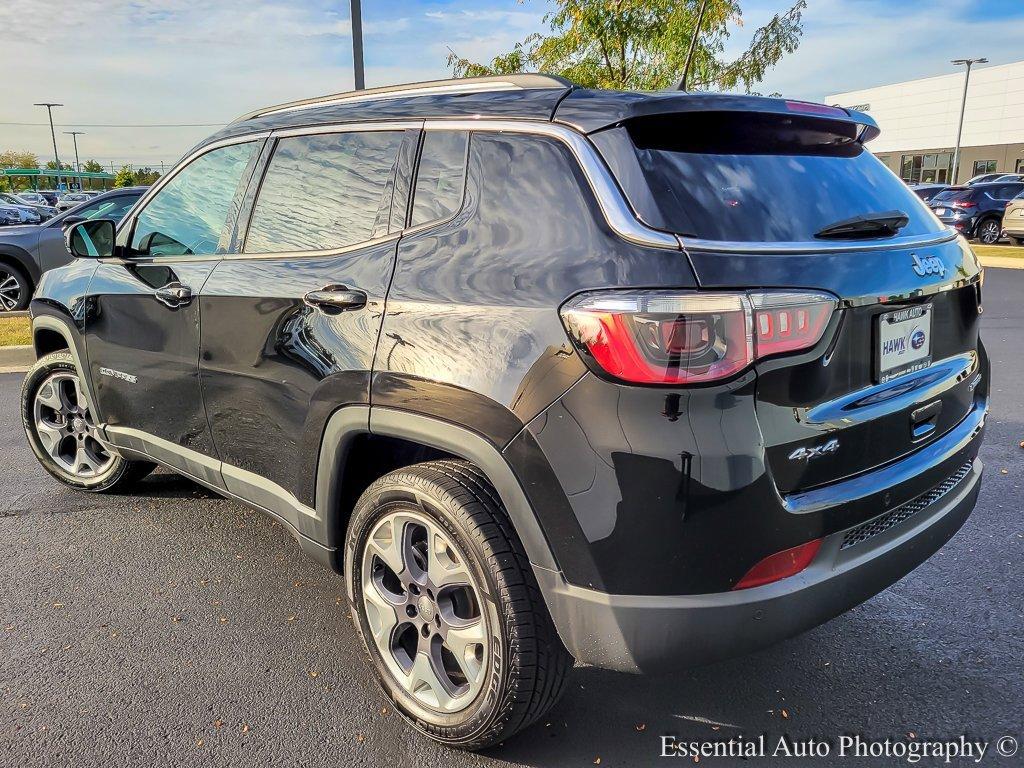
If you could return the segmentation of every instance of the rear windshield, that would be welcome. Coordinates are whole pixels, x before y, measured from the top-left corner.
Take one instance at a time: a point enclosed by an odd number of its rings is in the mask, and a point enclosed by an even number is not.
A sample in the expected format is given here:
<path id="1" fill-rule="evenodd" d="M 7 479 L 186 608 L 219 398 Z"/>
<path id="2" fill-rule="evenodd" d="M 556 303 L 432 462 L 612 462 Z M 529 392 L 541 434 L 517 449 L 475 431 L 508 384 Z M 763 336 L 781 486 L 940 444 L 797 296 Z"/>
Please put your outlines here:
<path id="1" fill-rule="evenodd" d="M 932 202 L 959 202 L 968 201 L 974 193 L 974 190 L 966 189 L 951 189 L 939 193 L 932 198 Z"/>
<path id="2" fill-rule="evenodd" d="M 916 195 L 856 140 L 857 126 L 838 121 L 789 115 L 709 112 L 634 120 L 627 127 L 639 173 L 628 174 L 646 180 L 646 189 L 641 194 L 629 195 L 629 180 L 623 183 L 636 211 L 648 224 L 677 233 L 707 240 L 749 242 L 814 242 L 816 233 L 829 226 L 861 215 L 898 210 L 910 219 L 898 234 L 910 235 L 942 232 L 942 227 Z"/>

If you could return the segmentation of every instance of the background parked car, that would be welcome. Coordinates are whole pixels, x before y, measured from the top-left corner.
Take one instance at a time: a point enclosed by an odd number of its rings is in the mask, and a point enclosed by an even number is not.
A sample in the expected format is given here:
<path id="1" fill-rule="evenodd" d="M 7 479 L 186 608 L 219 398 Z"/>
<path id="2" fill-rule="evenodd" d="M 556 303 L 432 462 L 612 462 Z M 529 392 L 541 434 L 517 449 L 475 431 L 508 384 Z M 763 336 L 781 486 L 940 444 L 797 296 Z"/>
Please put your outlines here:
<path id="1" fill-rule="evenodd" d="M 44 219 L 43 215 L 33 206 L 22 204 L 14 197 L 5 193 L 0 193 L 0 202 L 5 208 L 12 209 L 17 213 L 18 219 L 13 223 L 20 224 L 40 224 Z"/>
<path id="2" fill-rule="evenodd" d="M 1004 233 L 1011 241 L 1015 245 L 1020 246 L 1024 246 L 1024 192 L 1023 192 L 1007 203 L 1004 215 L 1002 221 L 1002 226 Z"/>
<path id="3" fill-rule="evenodd" d="M 20 221 L 20 216 L 18 211 L 15 207 L 3 205 L 5 206 L 0 206 L 0 226 L 6 226 L 18 224 Z"/>
<path id="4" fill-rule="evenodd" d="M 87 219 L 110 218 L 119 222 L 144 192 L 146 187 L 118 188 L 100 195 L 40 225 L 6 227 L 0 230 L 0 312 L 24 309 L 28 304 L 35 286 L 44 272 L 70 262 L 72 258 L 65 245 L 63 226 Z"/>
<path id="5" fill-rule="evenodd" d="M 1024 182 L 1024 174 L 1020 173 L 1009 173 L 1001 176 L 993 180 L 995 183 L 1006 182 L 1016 182 L 1014 181 Z"/>
<path id="6" fill-rule="evenodd" d="M 17 207 L 28 207 L 38 212 L 41 218 L 41 221 L 45 221 L 57 214 L 56 208 L 45 204 L 38 204 L 24 198 L 17 194 L 11 193 L 0 193 L 0 204 L 9 205 Z"/>
<path id="7" fill-rule="evenodd" d="M 59 211 L 63 211 L 68 210 L 80 204 L 97 196 L 100 193 L 94 192 L 70 192 L 61 197 L 56 206 Z"/>
<path id="8" fill-rule="evenodd" d="M 969 238 L 976 238 L 984 244 L 993 244 L 999 241 L 1002 228 L 1002 221 L 1007 202 L 1024 191 L 1024 182 L 1011 182 L 1007 183 L 987 183 L 966 187 L 952 187 L 934 196 L 929 205 L 942 222 L 954 228 Z"/>
<path id="9" fill-rule="evenodd" d="M 973 177 L 964 184 L 964 186 L 972 186 L 980 184 L 993 182 L 1006 174 L 1002 172 L 989 172 L 991 173 L 980 174 Z"/>
<path id="10" fill-rule="evenodd" d="M 44 198 L 47 204 L 55 207 L 59 201 L 61 193 L 54 190 L 36 190 L 36 192 Z"/>
<path id="11" fill-rule="evenodd" d="M 910 184 L 909 187 L 914 193 L 925 202 L 929 202 L 934 196 L 940 192 L 949 189 L 950 185 L 944 184 L 918 183 L 920 184 Z"/>

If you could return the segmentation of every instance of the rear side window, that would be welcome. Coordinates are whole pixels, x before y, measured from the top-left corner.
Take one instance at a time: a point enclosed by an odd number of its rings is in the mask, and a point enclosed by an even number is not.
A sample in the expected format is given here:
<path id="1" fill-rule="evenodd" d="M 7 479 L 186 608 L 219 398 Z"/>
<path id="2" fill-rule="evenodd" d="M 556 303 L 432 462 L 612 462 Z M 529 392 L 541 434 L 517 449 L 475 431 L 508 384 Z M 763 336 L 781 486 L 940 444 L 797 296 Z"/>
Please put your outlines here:
<path id="1" fill-rule="evenodd" d="M 245 253 L 265 253 L 333 250 L 371 239 L 380 221 L 386 226 L 390 213 L 392 188 L 389 184 L 404 135 L 402 131 L 335 133 L 284 138 L 279 141 L 263 180 L 249 226 L 245 247 Z"/>
<path id="2" fill-rule="evenodd" d="M 635 158 L 629 158 L 637 170 L 615 171 L 640 217 L 654 227 L 697 238 L 719 241 L 752 242 L 813 242 L 817 233 L 830 225 L 866 214 L 900 210 L 910 219 L 900 236 L 942 232 L 942 227 L 913 192 L 856 140 L 856 125 L 819 118 L 761 113 L 698 112 L 680 115 L 639 118 L 626 125 Z M 636 195 L 629 189 L 639 181 L 647 187 Z"/>
<path id="3" fill-rule="evenodd" d="M 461 208 L 465 181 L 468 133 L 463 131 L 427 131 L 424 137 L 416 180 L 411 225 L 416 226 L 432 221 L 449 218 Z"/>
<path id="4" fill-rule="evenodd" d="M 257 142 L 246 142 L 225 147 L 205 153 L 178 172 L 150 201 L 137 217 L 131 244 L 132 251 L 144 255 L 182 255 L 222 253 L 225 249 L 231 204 L 251 175 L 251 164 L 255 159 Z"/>

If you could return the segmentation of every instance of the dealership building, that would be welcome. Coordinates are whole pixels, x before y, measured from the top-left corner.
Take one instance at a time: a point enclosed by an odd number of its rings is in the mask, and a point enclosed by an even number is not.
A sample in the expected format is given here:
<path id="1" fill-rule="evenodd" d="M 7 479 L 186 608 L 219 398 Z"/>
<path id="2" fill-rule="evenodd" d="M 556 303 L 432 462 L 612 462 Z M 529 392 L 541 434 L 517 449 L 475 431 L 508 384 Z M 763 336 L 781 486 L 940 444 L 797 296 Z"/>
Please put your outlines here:
<path id="1" fill-rule="evenodd" d="M 964 68 L 951 65 L 949 74 L 827 96 L 827 103 L 868 112 L 881 127 L 881 135 L 869 144 L 870 150 L 906 181 L 954 183 L 952 163 L 963 94 Z M 1024 61 L 996 66 L 975 65 L 971 71 L 964 118 L 959 169 L 955 182 L 963 182 L 975 175 L 988 172 L 1024 172 Z"/>

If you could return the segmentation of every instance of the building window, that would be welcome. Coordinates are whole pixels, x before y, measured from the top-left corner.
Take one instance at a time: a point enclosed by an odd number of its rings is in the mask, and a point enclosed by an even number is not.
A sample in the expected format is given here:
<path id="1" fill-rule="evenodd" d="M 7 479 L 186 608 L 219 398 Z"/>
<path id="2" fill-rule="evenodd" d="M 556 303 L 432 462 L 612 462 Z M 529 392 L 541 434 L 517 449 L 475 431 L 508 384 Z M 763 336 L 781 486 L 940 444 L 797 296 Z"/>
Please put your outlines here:
<path id="1" fill-rule="evenodd" d="M 901 178 L 907 183 L 946 183 L 952 176 L 952 152 L 909 155 L 901 155 Z"/>
<path id="2" fill-rule="evenodd" d="M 1017 159 L 1015 166 L 1015 172 L 1020 173 L 1024 173 L 1024 159 Z"/>
<path id="3" fill-rule="evenodd" d="M 997 161 L 993 160 L 982 160 L 978 161 L 975 161 L 973 165 L 973 172 L 972 176 L 988 173 L 995 173 L 997 169 Z"/>

